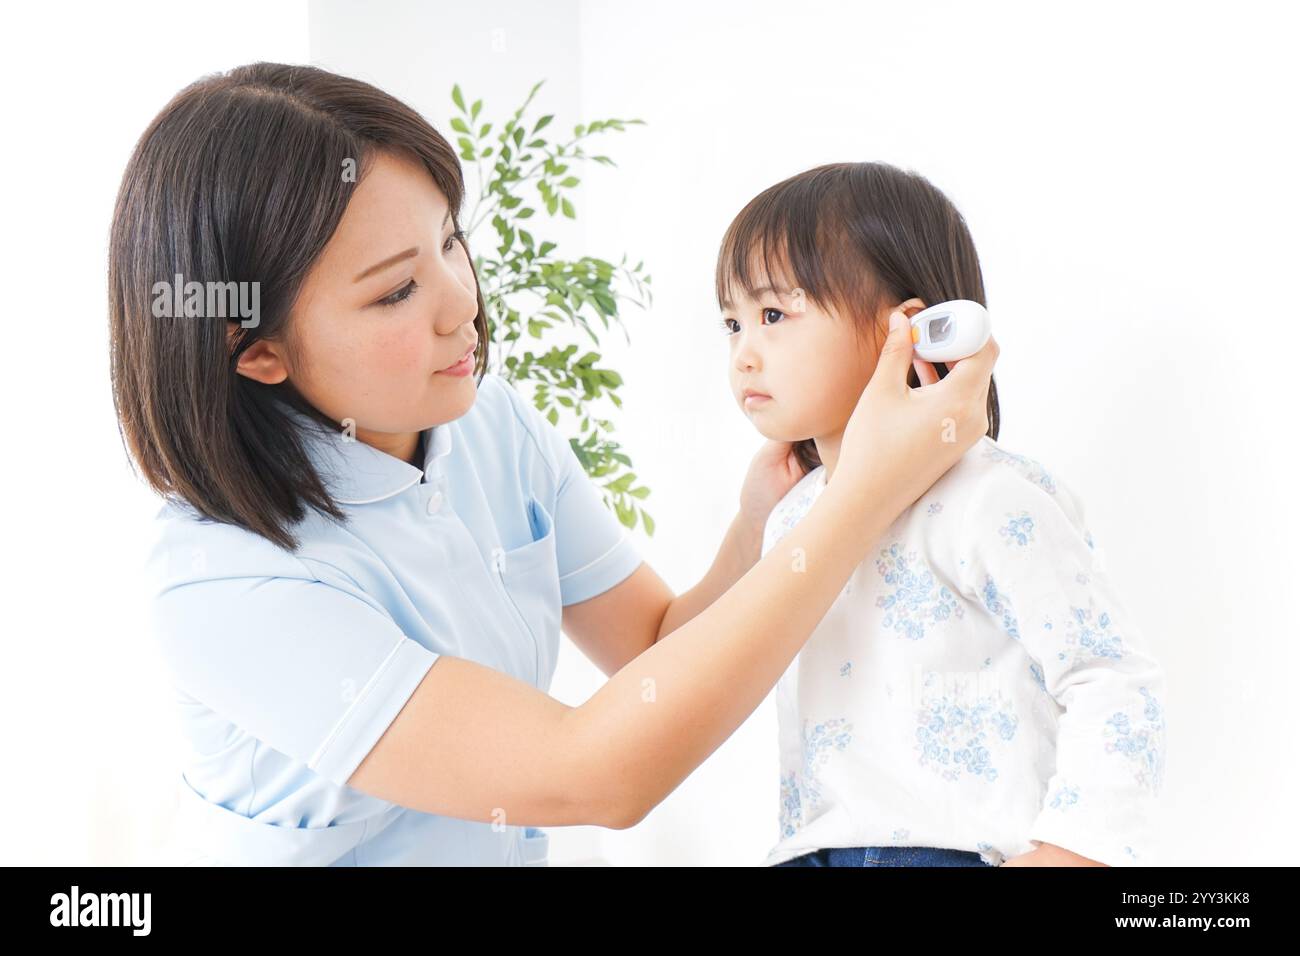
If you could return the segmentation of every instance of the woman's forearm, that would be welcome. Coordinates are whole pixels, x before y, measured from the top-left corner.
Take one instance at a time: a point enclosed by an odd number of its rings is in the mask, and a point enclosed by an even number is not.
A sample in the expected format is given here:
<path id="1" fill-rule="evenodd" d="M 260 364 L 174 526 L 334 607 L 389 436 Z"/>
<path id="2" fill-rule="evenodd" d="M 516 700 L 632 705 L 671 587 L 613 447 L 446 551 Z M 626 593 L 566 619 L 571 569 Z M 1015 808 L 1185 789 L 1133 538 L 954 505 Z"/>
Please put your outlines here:
<path id="1" fill-rule="evenodd" d="M 674 599 L 665 614 L 656 640 L 660 640 L 694 618 L 737 582 L 759 560 L 763 529 L 738 512 L 731 523 L 712 565 L 700 582 Z"/>
<path id="2" fill-rule="evenodd" d="M 585 703 L 564 715 L 567 740 L 581 757 L 592 785 L 615 806 L 603 817 L 633 824 L 668 795 L 752 713 L 789 665 L 861 561 L 903 508 L 881 483 L 831 482 L 799 524 L 709 605 L 624 666 Z"/>

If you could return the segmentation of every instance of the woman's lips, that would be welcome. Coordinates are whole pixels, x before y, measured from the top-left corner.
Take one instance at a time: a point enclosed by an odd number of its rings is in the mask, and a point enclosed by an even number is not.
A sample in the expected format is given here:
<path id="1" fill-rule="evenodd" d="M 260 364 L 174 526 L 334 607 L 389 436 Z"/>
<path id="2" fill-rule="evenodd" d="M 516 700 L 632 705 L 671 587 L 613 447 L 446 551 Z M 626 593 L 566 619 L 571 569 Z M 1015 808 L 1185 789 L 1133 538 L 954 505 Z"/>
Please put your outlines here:
<path id="1" fill-rule="evenodd" d="M 472 369 L 474 356 L 477 345 L 477 341 L 465 354 L 462 358 L 452 365 L 444 369 L 440 370 L 437 374 L 448 373 L 446 374 L 461 375 L 466 374 Z"/>

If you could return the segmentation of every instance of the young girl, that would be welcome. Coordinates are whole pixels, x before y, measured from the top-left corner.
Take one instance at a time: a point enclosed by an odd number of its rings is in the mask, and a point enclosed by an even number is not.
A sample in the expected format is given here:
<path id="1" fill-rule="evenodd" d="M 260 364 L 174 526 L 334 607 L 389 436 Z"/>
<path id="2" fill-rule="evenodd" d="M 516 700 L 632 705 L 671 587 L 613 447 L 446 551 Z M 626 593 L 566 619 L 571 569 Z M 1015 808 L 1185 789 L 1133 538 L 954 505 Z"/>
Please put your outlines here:
<path id="1" fill-rule="evenodd" d="M 989 431 L 887 530 L 848 582 L 776 687 L 780 741 L 780 840 L 767 856 L 767 865 L 1130 865 L 1150 862 L 1153 817 L 1163 776 L 1165 676 L 1106 573 L 1077 495 L 1053 471 L 998 444 L 997 388 L 989 386 Z M 777 548 L 834 477 L 843 429 L 872 371 L 892 312 L 908 316 L 945 300 L 986 301 L 977 254 L 962 217 L 947 198 L 924 178 L 881 163 L 841 163 L 815 168 L 768 188 L 743 209 L 722 240 L 716 278 L 723 328 L 730 337 L 730 384 L 744 412 L 766 438 L 790 442 L 803 475 L 766 521 L 762 554 Z M 913 386 L 943 378 L 949 369 L 916 360 Z M 817 555 L 791 548 L 791 568 L 817 573 Z"/>

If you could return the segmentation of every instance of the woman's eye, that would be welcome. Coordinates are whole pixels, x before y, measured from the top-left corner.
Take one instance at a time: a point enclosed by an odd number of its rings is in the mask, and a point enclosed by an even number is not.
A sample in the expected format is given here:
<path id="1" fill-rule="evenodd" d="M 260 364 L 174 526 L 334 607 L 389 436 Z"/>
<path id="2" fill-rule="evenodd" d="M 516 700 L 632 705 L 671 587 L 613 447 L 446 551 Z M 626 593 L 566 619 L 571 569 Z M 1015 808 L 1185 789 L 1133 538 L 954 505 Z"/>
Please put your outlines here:
<path id="1" fill-rule="evenodd" d="M 457 230 L 452 233 L 444 244 L 443 248 L 445 252 L 450 252 L 455 247 L 456 241 L 463 238 L 463 233 L 461 230 Z"/>
<path id="2" fill-rule="evenodd" d="M 418 287 L 418 285 L 413 278 L 408 284 L 390 295 L 380 300 L 378 304 L 385 306 L 394 306 L 410 297 Z"/>
<path id="3" fill-rule="evenodd" d="M 773 308 L 764 308 L 762 311 L 762 315 L 765 319 L 770 313 L 780 317 L 784 317 L 786 315 L 781 310 Z M 779 321 L 779 317 L 778 319 L 774 321 Z"/>

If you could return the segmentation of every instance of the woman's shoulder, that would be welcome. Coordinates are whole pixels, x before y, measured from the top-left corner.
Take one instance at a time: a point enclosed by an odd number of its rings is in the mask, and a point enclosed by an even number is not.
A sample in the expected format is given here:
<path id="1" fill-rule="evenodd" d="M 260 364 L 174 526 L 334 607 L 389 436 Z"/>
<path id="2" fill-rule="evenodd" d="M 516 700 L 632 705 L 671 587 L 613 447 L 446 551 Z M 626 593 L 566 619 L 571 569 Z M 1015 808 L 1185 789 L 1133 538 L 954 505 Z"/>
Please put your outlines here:
<path id="1" fill-rule="evenodd" d="M 169 499 L 160 508 L 153 521 L 152 536 L 145 560 L 146 576 L 155 595 L 182 585 L 238 577 L 283 577 L 316 580 L 317 576 L 300 556 L 245 528 L 205 517 L 183 500 Z M 315 522 L 310 516 L 293 529 L 300 538 L 309 537 Z"/>
<path id="2" fill-rule="evenodd" d="M 529 429 L 534 425 L 530 412 L 536 411 L 512 383 L 496 372 L 486 371 L 478 384 L 478 393 L 467 419 L 472 415 L 488 419 L 497 424 L 510 421 Z"/>
<path id="3" fill-rule="evenodd" d="M 553 426 L 542 414 L 513 384 L 498 373 L 489 371 L 484 373 L 478 385 L 476 398 L 470 409 L 458 422 L 459 429 L 473 442 L 483 442 L 513 450 L 522 444 L 542 448 L 546 447 L 545 431 Z"/>

